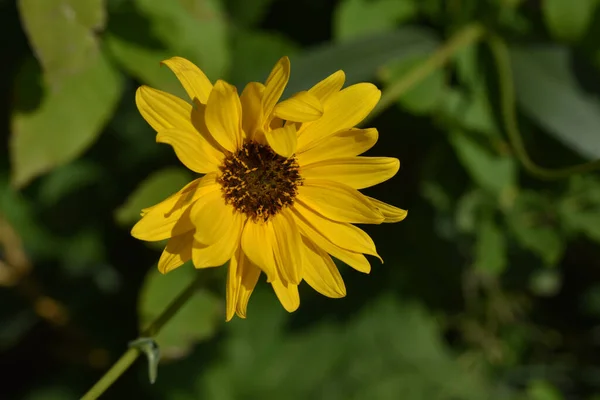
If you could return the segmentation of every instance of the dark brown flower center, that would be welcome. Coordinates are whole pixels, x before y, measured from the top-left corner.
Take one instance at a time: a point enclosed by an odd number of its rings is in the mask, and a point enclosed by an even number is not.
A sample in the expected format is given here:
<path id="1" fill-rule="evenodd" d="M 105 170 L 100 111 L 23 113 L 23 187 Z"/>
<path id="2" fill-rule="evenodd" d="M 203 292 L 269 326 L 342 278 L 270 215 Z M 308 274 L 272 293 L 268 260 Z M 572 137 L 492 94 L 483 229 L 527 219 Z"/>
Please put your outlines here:
<path id="1" fill-rule="evenodd" d="M 302 182 L 299 172 L 299 167 L 295 157 L 285 158 L 272 151 L 268 146 L 253 142 L 248 142 L 238 151 L 226 157 L 220 169 L 222 173 L 218 180 L 221 185 L 227 204 L 231 204 L 237 211 L 244 213 L 255 221 L 261 220 L 266 221 L 285 207 L 292 205 L 297 194 L 297 188 Z"/>

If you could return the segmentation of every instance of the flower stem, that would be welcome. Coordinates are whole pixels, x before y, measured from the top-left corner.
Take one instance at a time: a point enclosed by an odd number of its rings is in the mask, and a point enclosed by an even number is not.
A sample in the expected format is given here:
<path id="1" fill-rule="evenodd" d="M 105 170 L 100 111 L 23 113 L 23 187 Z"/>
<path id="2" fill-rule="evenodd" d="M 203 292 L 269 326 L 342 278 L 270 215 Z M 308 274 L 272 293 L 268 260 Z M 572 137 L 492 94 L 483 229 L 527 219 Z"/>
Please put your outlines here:
<path id="1" fill-rule="evenodd" d="M 444 45 L 439 48 L 424 61 L 418 64 L 399 80 L 393 83 L 384 91 L 378 104 L 370 114 L 368 118 L 372 118 L 378 115 L 392 104 L 403 94 L 420 82 L 437 69 L 445 65 L 457 51 L 466 46 L 473 44 L 482 38 L 485 33 L 484 27 L 478 23 L 473 23 L 464 27 L 449 39 Z"/>
<path id="2" fill-rule="evenodd" d="M 578 173 L 582 173 L 600 170 L 600 160 L 597 160 L 563 168 L 547 168 L 540 166 L 533 161 L 527 152 L 520 132 L 518 126 L 515 108 L 515 97 L 514 84 L 510 62 L 510 56 L 509 51 L 504 41 L 499 36 L 489 36 L 487 41 L 495 61 L 499 80 L 501 112 L 506 132 L 513 150 L 517 158 L 521 163 L 526 171 L 535 177 L 548 180 L 565 178 Z"/>
<path id="3" fill-rule="evenodd" d="M 135 361 L 141 353 L 140 349 L 133 347 L 128 349 L 89 391 L 83 396 L 81 400 L 95 400 L 105 392 Z M 155 336 L 177 313 L 181 308 L 195 293 L 200 284 L 203 279 L 203 274 L 198 273 L 198 275 L 168 306 L 156 319 L 152 321 L 148 327 L 141 333 L 141 337 L 146 337 Z"/>

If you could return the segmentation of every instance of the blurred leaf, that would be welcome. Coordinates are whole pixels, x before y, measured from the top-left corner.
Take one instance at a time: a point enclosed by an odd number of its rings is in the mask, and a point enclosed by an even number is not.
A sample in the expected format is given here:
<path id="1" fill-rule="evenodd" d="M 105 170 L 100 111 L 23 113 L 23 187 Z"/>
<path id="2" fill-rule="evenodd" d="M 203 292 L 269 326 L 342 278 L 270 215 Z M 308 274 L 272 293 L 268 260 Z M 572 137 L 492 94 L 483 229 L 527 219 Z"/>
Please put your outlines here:
<path id="1" fill-rule="evenodd" d="M 162 201 L 182 188 L 192 180 L 192 175 L 187 169 L 176 167 L 172 167 L 156 171 L 142 182 L 138 186 L 129 196 L 126 202 L 116 210 L 115 217 L 119 224 L 124 225 L 128 225 L 138 221 L 140 217 L 140 213 L 142 209 L 152 206 Z"/>
<path id="2" fill-rule="evenodd" d="M 376 74 L 380 68 L 392 61 L 405 59 L 421 55 L 429 54 L 439 44 L 436 36 L 429 30 L 417 27 L 403 27 L 394 31 L 350 40 L 339 44 L 329 43 L 308 50 L 300 55 L 290 58 L 294 69 L 285 93 L 293 93 L 307 89 L 334 72 L 341 69 L 346 73 L 346 85 L 371 80 Z"/>
<path id="3" fill-rule="evenodd" d="M 41 203 L 47 207 L 53 205 L 65 196 L 73 192 L 86 186 L 97 184 L 103 172 L 100 166 L 83 160 L 79 160 L 57 168 L 54 170 L 41 181 L 38 194 L 38 198 Z"/>
<path id="4" fill-rule="evenodd" d="M 414 0 L 343 0 L 337 7 L 334 16 L 333 22 L 334 38 L 344 40 L 356 38 L 393 29 L 397 24 L 408 20 L 415 16 L 417 12 L 417 5 Z"/>
<path id="5" fill-rule="evenodd" d="M 221 4 L 218 0 L 206 0 L 202 1 L 190 0 L 174 0 L 170 1 L 158 0 L 134 0 L 140 11 L 152 21 L 152 33 L 161 40 L 172 54 L 187 58 L 201 68 L 212 81 L 224 76 L 230 64 L 230 57 L 227 39 L 227 26 Z"/>
<path id="6" fill-rule="evenodd" d="M 93 268 L 101 264 L 106 257 L 106 251 L 104 239 L 99 231 L 91 228 L 87 228 L 82 230 L 65 242 L 63 247 L 62 256 L 63 266 L 69 275 L 76 276 L 81 276 L 88 272 L 92 272 Z"/>
<path id="7" fill-rule="evenodd" d="M 278 60 L 284 56 L 292 56 L 298 52 L 299 48 L 295 43 L 279 34 L 259 31 L 255 30 L 243 30 L 236 33 L 232 48 L 233 62 L 230 77 L 230 81 L 237 86 L 240 91 L 243 90 L 245 84 L 251 81 L 262 81 L 266 80 L 268 73 Z M 292 64 L 292 76 L 295 72 L 296 66 Z M 260 57 L 255 56 L 260 53 Z"/>
<path id="8" fill-rule="evenodd" d="M 468 135 L 463 132 L 455 131 L 450 134 L 450 141 L 457 153 L 459 159 L 474 181 L 481 187 L 493 194 L 499 197 L 516 185 L 517 170 L 514 158 L 495 155 L 474 140 Z"/>
<path id="9" fill-rule="evenodd" d="M 0 212 L 3 216 L 16 231 L 24 242 L 24 246 L 32 258 L 46 256 L 56 255 L 56 253 L 61 252 L 60 239 L 50 232 L 37 220 L 35 204 L 18 192 L 13 189 L 9 184 L 7 177 L 0 175 Z"/>
<path id="10" fill-rule="evenodd" d="M 457 227 L 461 232 L 474 234 L 477 227 L 477 223 L 482 215 L 482 211 L 489 211 L 495 204 L 489 202 L 489 196 L 482 189 L 477 189 L 468 192 L 459 198 L 455 208 L 456 210 L 456 223 Z"/>
<path id="11" fill-rule="evenodd" d="M 565 197 L 560 201 L 558 209 L 562 220 L 567 230 L 572 233 L 582 232 L 592 239 L 600 243 L 600 180 L 591 176 L 582 176 L 576 175 L 571 178 L 569 190 Z"/>
<path id="12" fill-rule="evenodd" d="M 507 250 L 506 239 L 503 232 L 493 219 L 493 215 L 490 213 L 483 218 L 479 223 L 476 239 L 477 238 L 475 249 L 475 260 L 474 264 L 476 269 L 487 272 L 493 275 L 501 274 L 505 269 L 507 265 Z"/>
<path id="13" fill-rule="evenodd" d="M 507 221 L 517 240 L 523 247 L 531 251 L 540 257 L 548 266 L 552 266 L 556 265 L 562 256 L 566 245 L 560 235 L 554 220 L 555 206 L 552 201 L 533 191 L 522 191 L 514 201 L 513 208 L 509 211 Z"/>
<path id="14" fill-rule="evenodd" d="M 543 0 L 541 4 L 546 25 L 554 37 L 561 40 L 575 42 L 584 36 L 593 19 L 595 9 L 598 3 L 598 0 L 578 0 L 576 5 L 568 0 Z"/>
<path id="15" fill-rule="evenodd" d="M 405 108 L 415 114 L 426 114 L 435 111 L 441 100 L 445 89 L 445 77 L 442 69 L 437 69 L 411 88 L 398 98 L 398 102 L 400 106 Z M 400 80 L 411 70 L 423 61 L 426 57 L 417 57 L 394 62 L 385 66 L 381 73 L 381 75 L 386 85 L 393 85 L 395 81 Z"/>
<path id="16" fill-rule="evenodd" d="M 95 32 L 103 27 L 105 19 L 104 0 L 89 0 L 85 1 L 75 0 L 19 0 L 18 4 L 21 20 L 37 57 L 44 69 L 46 82 L 52 89 L 59 90 L 63 78 L 68 78 L 81 72 L 88 70 L 90 62 L 94 62 L 99 55 L 99 48 Z"/>
<path id="17" fill-rule="evenodd" d="M 219 325 L 225 320 L 222 307 L 221 300 L 207 290 L 200 289 L 176 314 L 154 339 L 160 347 L 162 359 L 174 359 L 183 357 L 189 353 L 195 343 L 212 337 Z M 179 293 L 183 291 L 195 278 L 197 273 L 207 273 L 194 269 L 189 262 L 163 276 L 156 268 L 152 268 L 145 280 L 140 295 L 138 306 L 141 330 L 161 313 Z"/>
<path id="18" fill-rule="evenodd" d="M 254 318 L 259 316 L 252 308 L 270 313 L 273 308 L 281 308 L 272 295 L 270 304 L 256 304 L 254 294 L 250 304 L 249 320 L 233 322 L 227 326 L 231 329 L 229 343 L 224 347 L 227 351 L 198 384 L 198 397 L 219 400 L 238 398 L 266 398 L 346 400 L 351 399 L 395 399 L 460 400 L 493 398 L 483 379 L 476 372 L 467 372 L 455 361 L 442 340 L 435 319 L 418 306 L 409 304 L 399 305 L 392 297 L 384 297 L 363 308 L 357 316 L 347 323 L 320 323 L 299 333 L 283 335 L 281 328 L 274 329 L 267 318 Z M 253 345 L 256 340 L 262 343 L 261 331 L 270 336 L 269 346 Z"/>
<path id="19" fill-rule="evenodd" d="M 254 0 L 250 1 L 246 0 L 225 0 L 229 16 L 240 25 L 248 27 L 255 25 L 261 22 L 268 11 L 271 4 L 275 0 Z"/>
<path id="20" fill-rule="evenodd" d="M 527 389 L 529 400 L 563 400 L 563 397 L 557 389 L 550 382 L 541 380 L 535 380 L 530 383 Z"/>
<path id="21" fill-rule="evenodd" d="M 12 181 L 14 185 L 21 187 L 38 175 L 45 173 L 78 157 L 95 141 L 113 112 L 120 98 L 122 83 L 121 77 L 104 58 L 99 55 L 84 69 L 63 78 L 60 87 L 46 88 L 41 105 L 33 111 L 14 110 L 12 117 L 12 130 L 10 140 L 10 151 L 12 167 Z M 33 76 L 29 79 L 37 79 Z"/>
<path id="22" fill-rule="evenodd" d="M 122 68 L 142 83 L 176 95 L 182 98 L 187 98 L 184 90 L 174 74 L 165 66 L 161 66 L 160 62 L 169 58 L 174 55 L 166 50 L 152 49 L 144 47 L 136 43 L 130 42 L 115 35 L 107 34 L 104 40 L 106 47 L 112 56 L 119 64 Z"/>
<path id="23" fill-rule="evenodd" d="M 22 399 L 26 400 L 64 400 L 77 399 L 78 397 L 69 387 L 49 387 L 34 389 Z"/>
<path id="24" fill-rule="evenodd" d="M 440 108 L 445 117 L 450 119 L 452 124 L 457 124 L 462 128 L 471 132 L 483 134 L 489 138 L 497 139 L 501 138 L 500 131 L 494 118 L 491 104 L 485 88 L 478 86 L 471 93 L 467 94 L 459 90 L 455 89 L 446 88 L 442 94 Z"/>
<path id="25" fill-rule="evenodd" d="M 535 120 L 565 145 L 584 156 L 588 158 L 600 158 L 600 136 L 597 131 L 600 124 L 600 103 L 590 95 L 584 92 L 577 82 L 573 73 L 570 68 L 568 48 L 554 46 L 552 47 L 538 47 L 516 48 L 511 51 L 517 97 L 520 106 L 527 115 Z"/>

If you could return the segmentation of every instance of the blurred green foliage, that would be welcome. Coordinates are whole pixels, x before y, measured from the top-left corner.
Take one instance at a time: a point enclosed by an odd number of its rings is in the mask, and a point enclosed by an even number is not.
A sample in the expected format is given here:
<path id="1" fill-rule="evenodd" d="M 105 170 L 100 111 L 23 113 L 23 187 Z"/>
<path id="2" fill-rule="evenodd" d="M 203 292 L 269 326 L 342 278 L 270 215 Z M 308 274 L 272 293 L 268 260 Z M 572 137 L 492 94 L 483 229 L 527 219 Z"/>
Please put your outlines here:
<path id="1" fill-rule="evenodd" d="M 5 140 L 0 148 L 0 359 L 2 399 L 77 399 L 198 272 L 212 278 L 156 338 L 163 354 L 156 385 L 149 385 L 146 367 L 138 363 L 108 391 L 105 398 L 206 399 L 395 399 L 416 400 L 495 399 L 518 400 L 599 399 L 600 373 L 597 362 L 600 313 L 600 178 L 597 173 L 575 174 L 561 181 L 542 181 L 527 173 L 506 134 L 506 120 L 500 106 L 501 85 L 495 61 L 484 42 L 474 41 L 452 49 L 444 65 L 415 82 L 367 125 L 378 127 L 381 141 L 368 154 L 400 157 L 403 167 L 396 179 L 365 192 L 411 211 L 402 224 L 368 227 L 386 264 L 374 263 L 370 277 L 341 266 L 349 296 L 341 300 L 325 299 L 302 285 L 302 305 L 294 315 L 288 315 L 262 281 L 251 300 L 247 319 L 224 324 L 224 269 L 197 271 L 187 264 L 163 277 L 156 269 L 160 246 L 142 244 L 128 235 L 141 210 L 170 195 L 191 179 L 168 147 L 154 143 L 154 134 L 135 109 L 134 92 L 141 83 L 183 95 L 176 78 L 158 62 L 176 54 L 196 62 L 212 80 L 228 79 L 241 89 L 248 80 L 264 80 L 275 60 L 286 54 L 292 58 L 292 75 L 286 95 L 307 88 L 339 68 L 346 72 L 348 84 L 366 80 L 377 82 L 384 92 L 406 80 L 463 28 L 476 22 L 508 43 L 517 99 L 518 123 L 528 153 L 535 162 L 552 169 L 600 158 L 600 3 L 596 0 L 235 0 L 35 0 L 0 1 L 3 59 L 0 80 Z"/>

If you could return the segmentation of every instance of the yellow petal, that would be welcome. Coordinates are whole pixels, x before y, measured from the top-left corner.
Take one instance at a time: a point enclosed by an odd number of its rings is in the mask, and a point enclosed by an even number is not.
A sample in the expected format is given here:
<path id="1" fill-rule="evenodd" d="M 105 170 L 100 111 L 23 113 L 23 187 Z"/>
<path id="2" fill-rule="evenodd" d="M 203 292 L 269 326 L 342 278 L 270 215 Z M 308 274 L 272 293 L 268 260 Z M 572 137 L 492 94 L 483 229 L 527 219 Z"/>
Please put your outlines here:
<path id="1" fill-rule="evenodd" d="M 193 171 L 202 174 L 217 170 L 221 163 L 223 158 L 223 154 L 217 150 L 210 144 L 196 131 L 192 131 L 172 129 L 159 131 L 156 137 L 157 142 L 171 145 L 180 161 L 188 168 Z"/>
<path id="2" fill-rule="evenodd" d="M 159 259 L 158 266 L 159 271 L 164 274 L 180 266 L 191 259 L 191 253 L 193 238 L 193 231 L 189 232 L 169 239 L 166 246 Z"/>
<path id="3" fill-rule="evenodd" d="M 206 104 L 200 103 L 198 99 L 195 99 L 193 107 L 191 113 L 191 121 L 193 125 L 197 132 L 201 135 L 203 139 L 209 143 L 217 154 L 216 155 L 217 158 L 222 159 L 225 150 L 214 137 L 210 132 L 206 124 L 205 116 L 206 112 Z"/>
<path id="4" fill-rule="evenodd" d="M 302 236 L 308 238 L 323 250 L 356 270 L 365 273 L 370 273 L 371 268 L 369 262 L 363 254 L 358 253 L 347 250 L 335 245 L 327 238 L 311 226 L 299 215 L 296 221 Z"/>
<path id="5" fill-rule="evenodd" d="M 226 204 L 221 190 L 215 190 L 202 196 L 195 202 L 190 211 L 190 217 L 196 228 L 194 236 L 195 240 L 205 245 L 210 245 L 219 242 L 225 234 L 231 230 L 234 225 L 240 220 L 241 216 L 231 205 Z"/>
<path id="6" fill-rule="evenodd" d="M 339 92 L 343 86 L 345 81 L 345 74 L 341 69 L 318 83 L 309 90 L 309 94 L 310 93 L 314 95 L 323 103 L 327 102 L 330 97 L 335 94 Z"/>
<path id="7" fill-rule="evenodd" d="M 287 312 L 291 312 L 296 311 L 300 304 L 300 301 L 298 289 L 298 286 L 291 283 L 285 283 L 280 280 L 276 280 L 271 282 L 274 290 L 279 300 Z"/>
<path id="8" fill-rule="evenodd" d="M 132 229 L 131 235 L 141 240 L 152 241 L 158 241 L 182 234 L 194 229 L 194 226 L 189 217 L 189 208 L 194 202 L 206 192 L 219 189 L 220 187 L 216 182 L 216 174 L 212 173 L 204 177 L 191 182 L 178 192 L 162 202 L 146 210 L 143 217 Z"/>
<path id="9" fill-rule="evenodd" d="M 278 270 L 282 278 L 294 284 L 298 285 L 302 278 L 302 258 L 301 249 L 302 243 L 300 235 L 292 214 L 289 210 L 283 210 L 272 218 L 273 228 L 275 241 L 273 246 L 275 259 L 277 264 Z"/>
<path id="10" fill-rule="evenodd" d="M 400 165 L 399 160 L 395 158 L 385 157 L 347 157 L 327 160 L 303 166 L 301 170 L 301 174 L 304 179 L 323 179 L 330 180 L 344 184 L 355 189 L 362 189 L 376 185 L 389 179 L 397 173 Z"/>
<path id="11" fill-rule="evenodd" d="M 241 124 L 242 112 L 240 100 L 235 87 L 221 80 L 218 80 L 210 94 L 205 112 L 205 119 L 206 125 L 211 134 L 222 147 L 230 152 L 234 152 L 241 147 L 242 139 L 242 129 Z"/>
<path id="12" fill-rule="evenodd" d="M 265 83 L 265 89 L 262 98 L 262 106 L 263 114 L 265 117 L 270 115 L 284 91 L 289 79 L 290 73 L 290 63 L 289 58 L 284 56 L 275 65 Z"/>
<path id="13" fill-rule="evenodd" d="M 379 200 L 367 196 L 370 202 L 376 207 L 377 207 L 384 217 L 384 223 L 390 223 L 399 222 L 405 219 L 407 215 L 407 211 L 388 204 Z"/>
<path id="14" fill-rule="evenodd" d="M 135 98 L 136 104 L 140 113 L 143 117 L 152 127 L 156 132 L 174 128 L 189 131 L 193 131 L 193 127 L 191 123 L 191 114 L 192 106 L 183 100 L 175 96 L 168 93 L 145 86 L 142 86 L 137 89 Z"/>
<path id="15" fill-rule="evenodd" d="M 195 268 L 201 268 L 217 267 L 226 263 L 232 256 L 234 252 L 239 246 L 243 225 L 243 216 L 239 213 L 234 213 L 232 222 L 228 230 L 224 232 L 222 236 L 216 243 L 208 245 L 200 243 L 194 240 L 192 250 L 192 258 Z"/>
<path id="16" fill-rule="evenodd" d="M 294 205 L 294 209 L 304 221 L 334 244 L 349 251 L 368 254 L 380 258 L 376 250 L 375 244 L 368 234 L 359 228 L 351 224 L 338 222 L 325 218 L 306 206 L 301 201 L 297 201 Z"/>
<path id="17" fill-rule="evenodd" d="M 292 157 L 296 150 L 297 141 L 296 128 L 294 124 L 287 124 L 280 128 L 269 131 L 265 133 L 266 139 L 270 147 L 278 154 L 286 158 Z"/>
<path id="18" fill-rule="evenodd" d="M 340 298 L 346 296 L 346 289 L 342 278 L 336 266 L 328 254 L 315 245 L 307 238 L 303 236 L 304 248 L 304 261 L 303 276 L 306 282 L 318 292 L 330 298 Z"/>
<path id="19" fill-rule="evenodd" d="M 213 87 L 210 81 L 202 71 L 194 64 L 186 59 L 179 57 L 173 57 L 161 63 L 170 68 L 177 77 L 192 101 L 196 98 L 202 103 L 206 104 L 210 93 Z"/>
<path id="20" fill-rule="evenodd" d="M 298 188 L 298 194 L 297 199 L 325 217 L 335 221 L 341 222 L 375 224 L 381 223 L 384 218 L 377 208 L 370 203 L 367 198 L 355 189 L 348 186 L 333 181 L 312 179 L 304 182 L 304 184 Z"/>
<path id="21" fill-rule="evenodd" d="M 346 88 L 335 94 L 324 104 L 324 112 L 322 118 L 310 123 L 304 124 L 298 133 L 298 146 L 304 149 L 312 146 L 315 141 L 322 139 L 337 132 L 351 128 L 361 122 L 371 111 L 380 99 L 381 93 L 375 86 L 369 83 L 360 83 Z"/>
<path id="22" fill-rule="evenodd" d="M 323 112 L 323 106 L 317 97 L 306 91 L 302 91 L 276 105 L 273 111 L 273 115 L 286 121 L 303 122 L 308 122 L 316 120 L 322 116 Z"/>
<path id="23" fill-rule="evenodd" d="M 249 139 L 252 139 L 256 130 L 262 125 L 262 108 L 261 101 L 265 87 L 261 83 L 255 82 L 250 82 L 245 87 L 240 97 L 242 108 L 242 126 L 244 131 Z"/>
<path id="24" fill-rule="evenodd" d="M 239 291 L 241 280 L 238 273 L 242 254 L 240 247 L 234 253 L 229 264 L 226 285 L 226 321 L 230 321 L 235 313 L 235 309 L 238 301 Z"/>
<path id="25" fill-rule="evenodd" d="M 258 280 L 261 272 L 260 268 L 253 264 L 247 257 L 243 256 L 243 263 L 242 268 L 238 268 L 238 275 L 241 275 L 241 280 L 238 295 L 236 310 L 237 315 L 242 318 L 246 318 L 247 305 Z"/>
<path id="26" fill-rule="evenodd" d="M 352 129 L 339 132 L 322 140 L 315 146 L 306 150 L 301 148 L 297 148 L 297 160 L 300 165 L 304 165 L 334 158 L 353 157 L 362 154 L 371 148 L 378 141 L 378 134 L 377 129 L 373 128 L 367 129 Z"/>
<path id="27" fill-rule="evenodd" d="M 256 223 L 249 220 L 245 225 L 242 233 L 241 242 L 242 249 L 247 257 L 266 274 L 269 282 L 277 278 L 277 271 L 275 262 L 273 249 L 274 235 L 272 223 L 268 221 Z"/>

